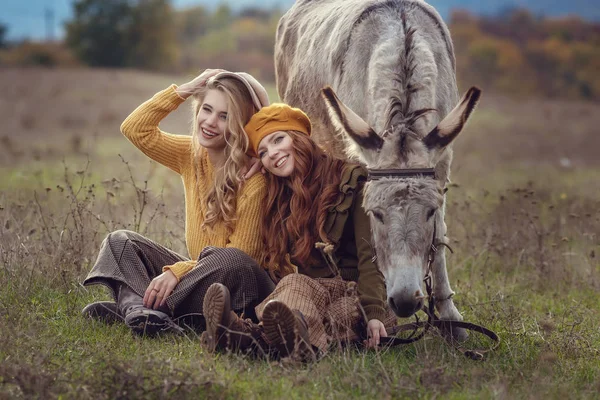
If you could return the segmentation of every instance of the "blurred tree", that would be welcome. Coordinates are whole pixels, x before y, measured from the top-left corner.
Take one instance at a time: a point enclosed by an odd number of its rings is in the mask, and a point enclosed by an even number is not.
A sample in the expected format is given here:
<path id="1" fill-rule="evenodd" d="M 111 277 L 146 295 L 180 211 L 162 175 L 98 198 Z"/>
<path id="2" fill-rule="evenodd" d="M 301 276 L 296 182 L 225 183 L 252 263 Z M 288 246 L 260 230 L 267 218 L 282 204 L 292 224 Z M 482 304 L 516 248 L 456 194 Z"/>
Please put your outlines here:
<path id="1" fill-rule="evenodd" d="M 249 71 L 265 82 L 274 79 L 273 53 L 275 32 L 282 11 L 248 8 L 236 13 L 223 1 L 213 12 L 201 6 L 174 11 L 169 0 L 75 0 L 75 17 L 67 26 L 67 40 L 80 59 L 90 65 L 117 66 L 173 70 L 194 73 L 204 68 L 220 68 Z M 458 78 L 461 86 L 474 84 L 505 93 L 600 99 L 600 24 L 573 17 L 547 19 L 533 14 L 526 10 L 512 7 L 494 16 L 477 16 L 465 10 L 452 11 L 450 25 L 456 56 Z M 14 56 L 9 60 L 36 60 L 41 63 L 48 61 L 35 52 L 24 52 L 18 57 Z"/>
<path id="2" fill-rule="evenodd" d="M 0 52 L 0 65 L 6 65 L 22 67 L 29 66 L 58 67 L 71 67 L 79 65 L 77 58 L 61 42 L 34 42 L 24 41 L 18 44 L 12 45 L 8 48 Z"/>
<path id="3" fill-rule="evenodd" d="M 226 27 L 220 30 L 212 30 L 207 34 L 198 39 L 196 50 L 205 57 L 211 57 L 225 53 L 234 53 L 238 51 L 235 32 L 234 32 Z"/>
<path id="4" fill-rule="evenodd" d="M 175 18 L 178 31 L 178 42 L 181 48 L 178 67 L 183 70 L 196 70 L 200 67 L 197 58 L 197 52 L 195 45 L 200 37 L 204 36 L 208 31 L 208 27 L 210 16 L 204 7 L 198 6 L 187 9 L 176 11 Z"/>
<path id="5" fill-rule="evenodd" d="M 72 21 L 66 24 L 66 43 L 82 61 L 91 66 L 98 66 L 121 67 L 126 66 L 128 47 L 128 39 L 133 13 L 130 1 L 126 0 L 113 0 L 109 1 L 99 0 L 76 0 L 74 4 L 74 16 Z"/>
<path id="6" fill-rule="evenodd" d="M 470 43 L 483 35 L 482 29 L 480 28 L 478 18 L 465 10 L 456 10 L 452 12 L 450 23 L 452 36 L 456 53 L 461 54 L 467 52 Z M 457 63 L 465 60 L 464 56 L 462 59 L 457 57 Z"/>
<path id="7" fill-rule="evenodd" d="M 226 3 L 222 3 L 224 4 L 219 5 L 212 16 L 210 22 L 210 30 L 219 30 L 227 27 L 233 22 L 234 18 L 230 7 Z"/>
<path id="8" fill-rule="evenodd" d="M 169 69 L 174 66 L 178 52 L 176 42 L 177 31 L 175 24 L 175 16 L 168 0 L 140 0 L 132 10 L 131 23 L 128 30 L 126 62 L 127 66 L 157 70 L 162 69 Z"/>
<path id="9" fill-rule="evenodd" d="M 199 37 L 205 34 L 208 30 L 209 15 L 203 6 L 198 6 L 176 12 L 176 18 L 178 29 L 178 37 L 181 42 L 189 43 L 194 41 Z"/>
<path id="10" fill-rule="evenodd" d="M 530 38 L 535 36 L 538 29 L 539 23 L 529 11 L 524 9 L 516 9 L 508 18 L 505 24 L 511 32 L 511 38 L 518 43 L 525 43 Z"/>
<path id="11" fill-rule="evenodd" d="M 0 49 L 5 48 L 7 47 L 6 34 L 8 30 L 7 26 L 3 24 L 0 23 Z"/>
<path id="12" fill-rule="evenodd" d="M 122 67 L 132 67 L 156 69 L 168 68 L 173 65 L 177 54 L 176 44 L 176 33 L 172 9 L 168 0 L 75 0 L 74 5 L 74 19 L 66 24 L 66 43 L 83 62 L 91 66 Z"/>
<path id="13" fill-rule="evenodd" d="M 456 11 L 452 13 L 450 25 L 455 48 L 459 81 L 465 81 L 465 86 L 475 84 L 507 93 L 573 98 L 600 99 L 600 76 L 597 72 L 600 68 L 600 24 L 586 21 L 576 17 L 568 17 L 547 19 L 532 15 L 529 11 L 517 8 L 510 8 L 496 16 L 477 17 L 466 11 Z"/>
<path id="14" fill-rule="evenodd" d="M 266 56 L 272 57 L 275 43 L 275 36 L 274 32 L 275 28 L 269 25 L 269 20 L 263 21 L 259 19 L 247 17 L 242 17 L 233 22 L 230 28 L 236 36 L 239 49 L 244 49 L 245 52 L 256 52 Z"/>
<path id="15" fill-rule="evenodd" d="M 272 12 L 264 9 L 253 7 L 243 9 L 239 14 L 239 17 L 244 18 L 251 18 L 264 21 L 268 21 L 270 18 L 272 14 Z"/>
<path id="16" fill-rule="evenodd" d="M 497 41 L 492 38 L 483 36 L 479 38 L 471 43 L 468 50 L 468 56 L 474 67 L 474 71 L 482 81 L 487 82 L 491 81 L 498 72 L 498 68 L 499 50 L 497 45 Z"/>

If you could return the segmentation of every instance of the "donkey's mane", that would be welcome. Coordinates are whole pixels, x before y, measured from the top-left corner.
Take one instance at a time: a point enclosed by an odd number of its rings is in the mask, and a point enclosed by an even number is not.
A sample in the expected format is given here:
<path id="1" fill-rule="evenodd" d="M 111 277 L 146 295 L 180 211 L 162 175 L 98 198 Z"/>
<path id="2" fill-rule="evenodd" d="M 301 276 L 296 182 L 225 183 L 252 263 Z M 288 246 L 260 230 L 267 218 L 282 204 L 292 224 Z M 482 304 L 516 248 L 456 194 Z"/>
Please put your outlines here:
<path id="1" fill-rule="evenodd" d="M 364 9 L 362 12 L 354 22 L 350 30 L 350 34 L 346 40 L 343 53 L 349 48 L 352 38 L 352 34 L 357 26 L 358 26 L 363 22 L 373 13 L 383 9 L 395 10 L 399 3 L 402 7 L 402 17 L 404 29 L 406 33 L 406 19 L 405 10 L 406 2 L 401 0 L 388 0 L 383 2 L 373 4 Z M 441 25 L 438 17 L 428 8 L 421 3 L 418 5 L 423 13 L 429 17 L 431 21 L 433 21 L 440 31 L 445 32 L 445 28 Z M 451 42 L 448 37 L 444 33 L 447 48 L 449 53 L 453 53 L 453 47 Z M 340 70 L 340 75 L 343 76 L 345 71 L 345 64 L 342 60 Z M 452 58 L 452 68 L 455 69 L 455 60 Z M 308 6 L 313 0 L 306 0 Z"/>
<path id="2" fill-rule="evenodd" d="M 354 159 L 354 155 L 335 134 L 339 132 L 332 124 L 323 102 L 317 96 L 323 87 L 330 86 L 335 89 L 341 100 L 380 135 L 407 130 L 406 143 L 411 148 L 418 138 L 422 138 L 451 110 L 457 99 L 454 69 L 454 56 L 449 32 L 438 13 L 423 0 L 298 0 L 282 19 L 278 28 L 276 51 L 277 84 L 280 97 L 290 104 L 305 110 L 312 119 L 315 140 L 339 157 Z M 430 113 L 432 108 L 438 109 L 435 116 Z"/>
<path id="3" fill-rule="evenodd" d="M 414 125 L 418 119 L 431 112 L 437 110 L 430 108 L 422 108 L 411 111 L 411 102 L 412 98 L 423 86 L 413 80 L 414 73 L 418 66 L 414 55 L 415 41 L 414 39 L 417 29 L 409 25 L 405 10 L 401 9 L 401 16 L 402 28 L 404 32 L 404 40 L 403 47 L 399 53 L 399 58 L 398 69 L 391 80 L 397 85 L 391 91 L 388 108 L 385 114 L 387 116 L 384 131 L 380 134 L 384 136 L 394 131 L 401 136 L 398 143 L 399 149 L 399 153 L 401 157 L 410 151 L 407 139 L 412 138 L 419 141 L 421 138 L 414 129 Z"/>

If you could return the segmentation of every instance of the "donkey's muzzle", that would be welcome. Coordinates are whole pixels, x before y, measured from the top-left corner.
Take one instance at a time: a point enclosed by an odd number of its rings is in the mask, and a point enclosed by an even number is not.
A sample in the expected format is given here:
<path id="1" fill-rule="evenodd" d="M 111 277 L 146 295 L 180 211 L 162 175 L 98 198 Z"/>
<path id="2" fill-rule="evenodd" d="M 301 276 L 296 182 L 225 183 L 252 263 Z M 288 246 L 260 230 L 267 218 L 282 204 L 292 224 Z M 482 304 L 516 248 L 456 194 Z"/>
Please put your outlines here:
<path id="1" fill-rule="evenodd" d="M 423 298 L 415 296 L 406 298 L 406 297 L 401 296 L 388 297 L 388 302 L 391 308 L 395 314 L 399 317 L 404 318 L 409 317 L 413 315 L 423 307 Z"/>

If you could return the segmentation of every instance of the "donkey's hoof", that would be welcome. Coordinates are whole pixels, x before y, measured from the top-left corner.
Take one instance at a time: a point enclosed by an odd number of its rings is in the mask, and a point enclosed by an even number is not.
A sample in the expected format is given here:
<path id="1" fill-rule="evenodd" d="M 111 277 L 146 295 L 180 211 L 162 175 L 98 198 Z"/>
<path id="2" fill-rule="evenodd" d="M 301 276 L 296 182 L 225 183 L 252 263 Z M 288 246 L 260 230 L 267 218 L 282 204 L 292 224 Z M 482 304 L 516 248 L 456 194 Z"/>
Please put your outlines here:
<path id="1" fill-rule="evenodd" d="M 442 334 L 445 339 L 455 341 L 461 342 L 465 342 L 469 337 L 467 330 L 463 328 L 454 327 L 450 326 L 451 327 L 444 326 L 441 331 Z"/>
<path id="2" fill-rule="evenodd" d="M 462 316 L 454 304 L 452 298 L 446 298 L 448 299 L 436 302 L 436 307 L 439 312 L 440 320 L 445 321 L 462 321 L 463 317 Z M 450 324 L 442 324 L 441 329 L 442 335 L 448 340 L 453 340 L 463 342 L 467 340 L 469 336 L 468 332 L 464 328 L 454 327 Z"/>

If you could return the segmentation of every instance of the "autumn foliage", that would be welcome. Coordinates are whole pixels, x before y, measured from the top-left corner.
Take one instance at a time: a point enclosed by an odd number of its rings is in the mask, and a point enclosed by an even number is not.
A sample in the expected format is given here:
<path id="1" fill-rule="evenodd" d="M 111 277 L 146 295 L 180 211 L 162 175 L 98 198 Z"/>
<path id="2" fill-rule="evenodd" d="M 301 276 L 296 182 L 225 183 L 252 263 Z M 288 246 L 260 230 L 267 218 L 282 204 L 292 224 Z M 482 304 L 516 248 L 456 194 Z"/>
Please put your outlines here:
<path id="1" fill-rule="evenodd" d="M 600 69 L 600 24 L 588 22 L 576 17 L 569 17 L 558 19 L 537 18 L 525 10 L 515 10 L 507 14 L 495 17 L 477 17 L 465 11 L 456 11 L 452 14 L 449 25 L 454 40 L 459 80 L 462 86 L 476 84 L 489 89 L 521 95 L 534 94 L 550 97 L 582 98 L 596 100 L 600 99 L 600 77 L 597 73 Z"/>
<path id="2" fill-rule="evenodd" d="M 27 44 L 0 51 L 0 65 L 36 64 L 38 59 L 52 65 L 73 64 L 74 57 L 89 66 L 122 67 L 191 74 L 208 67 L 218 67 L 236 71 L 247 71 L 264 81 L 271 82 L 275 79 L 273 53 L 277 23 L 284 10 L 265 11 L 256 9 L 234 12 L 224 3 L 212 10 L 200 6 L 184 9 L 174 9 L 168 0 L 128 1 L 79 0 L 74 3 L 76 10 L 74 19 L 68 22 L 66 43 L 74 56 L 68 56 L 65 46 L 46 48 Z M 465 10 L 454 10 L 448 21 L 455 47 L 459 84 L 462 89 L 475 84 L 487 90 L 521 96 L 536 96 L 586 99 L 596 101 L 600 98 L 600 24 L 574 17 L 552 18 L 538 17 L 523 9 L 513 9 L 494 16 L 476 16 Z M 60 49 L 61 57 L 52 57 L 52 49 Z"/>
<path id="3" fill-rule="evenodd" d="M 522 96 L 527 95 L 550 97 L 580 98 L 594 100 L 600 99 L 600 76 L 595 72 L 600 70 L 600 24 L 585 21 L 575 16 L 555 19 L 536 17 L 526 10 L 515 9 L 493 17 L 478 17 L 466 11 L 457 10 L 452 13 L 449 24 L 455 46 L 459 83 L 463 88 L 475 84 L 489 90 Z M 222 6 L 211 14 L 198 7 L 178 12 L 179 20 L 187 23 L 180 32 L 179 42 L 181 58 L 178 67 L 186 69 L 196 69 L 206 66 L 217 66 L 228 69 L 248 71 L 264 80 L 274 80 L 273 51 L 275 33 L 280 11 L 269 12 L 249 10 L 234 16 L 226 6 Z M 198 23 L 201 19 L 207 28 L 199 32 Z M 188 18 L 201 13 L 203 18 Z"/>

